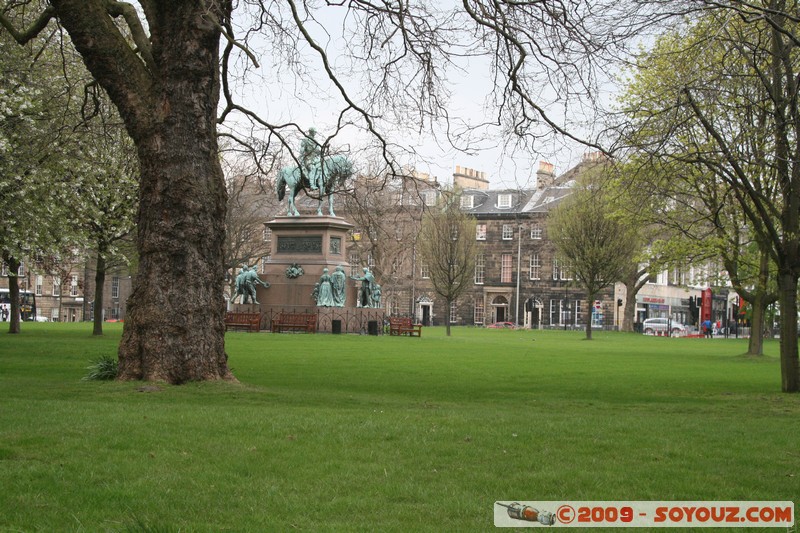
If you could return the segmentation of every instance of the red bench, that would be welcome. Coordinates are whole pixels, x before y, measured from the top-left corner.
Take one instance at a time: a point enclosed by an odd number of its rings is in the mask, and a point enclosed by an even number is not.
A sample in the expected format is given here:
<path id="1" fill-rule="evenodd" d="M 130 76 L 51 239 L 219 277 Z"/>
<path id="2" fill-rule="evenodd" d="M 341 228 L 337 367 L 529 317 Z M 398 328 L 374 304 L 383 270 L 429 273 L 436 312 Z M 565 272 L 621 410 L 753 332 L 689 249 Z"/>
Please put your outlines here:
<path id="1" fill-rule="evenodd" d="M 317 315 L 313 313 L 289 313 L 282 312 L 278 316 L 272 320 L 271 329 L 272 333 L 279 333 L 286 330 L 293 331 L 304 331 L 310 333 L 315 333 L 317 328 Z"/>
<path id="2" fill-rule="evenodd" d="M 231 329 L 242 328 L 250 332 L 256 332 L 260 331 L 260 326 L 262 317 L 261 313 L 247 312 L 227 312 L 225 318 L 225 326 L 226 332 L 230 327 Z"/>
<path id="3" fill-rule="evenodd" d="M 404 335 L 421 337 L 421 332 L 422 324 L 414 324 L 410 318 L 402 317 L 389 317 L 390 327 L 389 331 L 390 336 L 397 336 Z"/>

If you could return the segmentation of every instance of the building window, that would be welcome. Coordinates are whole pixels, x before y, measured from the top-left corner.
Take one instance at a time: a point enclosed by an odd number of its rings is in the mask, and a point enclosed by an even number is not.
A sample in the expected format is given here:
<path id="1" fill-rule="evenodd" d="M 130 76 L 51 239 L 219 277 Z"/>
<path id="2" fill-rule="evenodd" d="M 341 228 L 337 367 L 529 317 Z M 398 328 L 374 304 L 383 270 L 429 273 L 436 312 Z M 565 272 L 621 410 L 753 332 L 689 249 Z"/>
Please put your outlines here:
<path id="1" fill-rule="evenodd" d="M 477 224 L 476 227 L 476 240 L 486 240 L 486 224 Z"/>
<path id="2" fill-rule="evenodd" d="M 530 235 L 531 239 L 537 240 L 541 240 L 543 232 L 541 227 L 537 224 L 531 228 Z"/>
<path id="3" fill-rule="evenodd" d="M 428 206 L 432 206 L 436 205 L 437 201 L 437 195 L 436 191 L 425 191 L 421 194 L 421 198 L 424 205 Z"/>
<path id="4" fill-rule="evenodd" d="M 512 198 L 510 194 L 498 194 L 497 207 L 500 208 L 511 208 L 511 200 Z"/>
<path id="5" fill-rule="evenodd" d="M 679 267 L 675 267 L 672 272 L 672 284 L 674 285 L 681 286 L 686 285 L 686 274 L 684 270 Z"/>
<path id="6" fill-rule="evenodd" d="M 395 297 L 390 298 L 389 303 L 389 311 L 392 316 L 400 316 L 400 311 L 399 298 L 395 296 Z"/>
<path id="7" fill-rule="evenodd" d="M 482 299 L 479 300 L 476 300 L 474 307 L 474 325 L 484 325 L 484 303 Z"/>
<path id="8" fill-rule="evenodd" d="M 2 268 L 0 271 L 0 275 L 4 276 L 2 277 L 7 277 L 8 275 L 8 267 L 7 263 L 3 262 L 2 264 Z"/>
<path id="9" fill-rule="evenodd" d="M 119 304 L 114 304 L 111 309 L 110 311 L 111 315 L 111 319 L 117 320 L 120 319 L 120 309 Z"/>
<path id="10" fill-rule="evenodd" d="M 483 254 L 476 255 L 475 266 L 475 273 L 474 280 L 475 284 L 483 284 L 485 277 L 485 258 Z"/>
<path id="11" fill-rule="evenodd" d="M 429 279 L 430 277 L 430 273 L 429 266 L 425 263 L 421 263 L 420 266 L 420 274 L 421 278 L 425 279 Z"/>
<path id="12" fill-rule="evenodd" d="M 558 280 L 567 281 L 572 279 L 570 271 L 569 265 L 564 263 L 563 261 L 559 262 L 558 258 L 553 258 L 553 280 Z"/>
<path id="13" fill-rule="evenodd" d="M 18 269 L 18 276 L 21 277 L 25 276 L 25 270 L 24 263 L 21 262 Z"/>
<path id="14" fill-rule="evenodd" d="M 450 307 L 449 317 L 449 321 L 452 325 L 452 323 L 457 323 L 458 314 L 457 305 L 457 301 L 452 301 Z"/>
<path id="15" fill-rule="evenodd" d="M 509 240 L 513 239 L 514 232 L 513 225 L 508 224 L 504 224 L 502 228 L 502 239 L 505 240 Z"/>
<path id="16" fill-rule="evenodd" d="M 512 282 L 512 254 L 502 254 L 501 259 L 501 283 L 508 283 Z"/>
<path id="17" fill-rule="evenodd" d="M 120 278 L 117 276 L 113 276 L 111 282 L 112 280 L 111 287 L 111 298 L 114 299 L 118 299 L 119 297 L 120 283 Z"/>
<path id="18" fill-rule="evenodd" d="M 474 196 L 470 195 L 465 195 L 460 197 L 460 207 L 463 209 L 472 209 L 474 206 Z"/>
<path id="19" fill-rule="evenodd" d="M 358 269 L 360 260 L 358 252 L 352 252 L 349 254 L 350 272 L 350 276 L 358 276 L 359 274 Z"/>
<path id="20" fill-rule="evenodd" d="M 541 280 L 541 266 L 540 259 L 538 254 L 534 254 L 530 256 L 529 263 L 529 280 Z"/>
<path id="21" fill-rule="evenodd" d="M 271 241 L 272 232 L 271 228 L 265 226 L 263 232 L 263 242 L 267 242 Z"/>
<path id="22" fill-rule="evenodd" d="M 53 281 L 53 286 L 52 295 L 55 296 L 60 296 L 61 292 L 61 282 L 60 278 L 54 276 Z"/>
<path id="23" fill-rule="evenodd" d="M 70 288 L 70 296 L 73 297 L 77 297 L 79 293 L 78 288 L 79 290 L 78 279 L 78 275 L 72 275 L 71 277 Z"/>
<path id="24" fill-rule="evenodd" d="M 573 276 L 572 274 L 570 265 L 562 262 L 561 271 L 561 278 L 562 280 L 567 281 L 573 280 Z"/>
<path id="25" fill-rule="evenodd" d="M 35 295 L 38 296 L 42 296 L 43 292 L 43 276 L 38 274 L 35 278 Z"/>
<path id="26" fill-rule="evenodd" d="M 560 314 L 561 306 L 564 300 L 550 299 L 549 310 L 549 321 L 551 325 L 563 325 L 560 319 Z"/>

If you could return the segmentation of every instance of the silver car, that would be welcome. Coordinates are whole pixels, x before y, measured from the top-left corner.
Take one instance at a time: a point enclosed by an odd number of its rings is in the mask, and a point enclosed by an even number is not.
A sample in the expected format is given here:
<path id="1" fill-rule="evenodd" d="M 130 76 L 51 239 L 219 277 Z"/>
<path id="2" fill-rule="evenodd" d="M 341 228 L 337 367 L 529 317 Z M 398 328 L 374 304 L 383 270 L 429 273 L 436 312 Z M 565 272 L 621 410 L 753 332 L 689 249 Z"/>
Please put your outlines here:
<path id="1" fill-rule="evenodd" d="M 643 333 L 649 335 L 669 335 L 674 337 L 686 335 L 687 331 L 686 326 L 668 318 L 652 318 L 644 320 L 643 324 Z"/>

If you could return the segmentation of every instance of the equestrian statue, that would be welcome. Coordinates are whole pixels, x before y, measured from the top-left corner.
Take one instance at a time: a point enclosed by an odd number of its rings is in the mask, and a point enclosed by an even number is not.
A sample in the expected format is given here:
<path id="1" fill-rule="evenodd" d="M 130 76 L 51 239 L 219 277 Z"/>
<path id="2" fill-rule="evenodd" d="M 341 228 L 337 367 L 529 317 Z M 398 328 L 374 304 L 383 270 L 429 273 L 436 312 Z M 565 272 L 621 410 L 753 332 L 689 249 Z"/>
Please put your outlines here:
<path id="1" fill-rule="evenodd" d="M 353 165 L 347 157 L 340 155 L 326 157 L 322 155 L 321 147 L 314 139 L 316 132 L 312 127 L 301 143 L 301 147 L 299 161 L 301 166 L 285 167 L 279 171 L 276 186 L 276 190 L 279 202 L 286 194 L 286 188 L 289 188 L 287 215 L 292 216 L 300 216 L 295 204 L 295 198 L 300 191 L 318 191 L 319 201 L 317 215 L 322 216 L 322 197 L 327 195 L 329 204 L 328 209 L 330 216 L 335 216 L 333 202 L 333 192 L 342 186 L 353 173 Z"/>

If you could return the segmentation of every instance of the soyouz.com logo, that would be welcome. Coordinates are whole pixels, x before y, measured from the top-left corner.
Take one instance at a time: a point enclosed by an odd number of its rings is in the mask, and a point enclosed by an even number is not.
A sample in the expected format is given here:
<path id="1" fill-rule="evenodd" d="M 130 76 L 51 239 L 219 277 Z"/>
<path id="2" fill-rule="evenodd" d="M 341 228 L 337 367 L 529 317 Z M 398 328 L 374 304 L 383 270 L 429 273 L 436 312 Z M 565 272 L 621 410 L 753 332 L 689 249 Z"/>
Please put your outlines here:
<path id="1" fill-rule="evenodd" d="M 795 526 L 794 503 L 790 501 L 496 501 L 494 507 L 494 526 L 499 527 L 725 527 L 773 527 L 790 528 Z"/>

